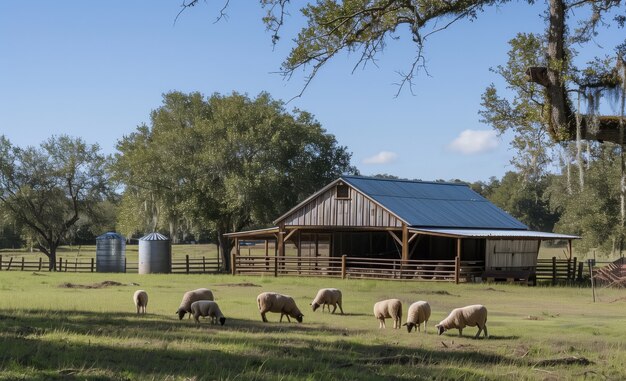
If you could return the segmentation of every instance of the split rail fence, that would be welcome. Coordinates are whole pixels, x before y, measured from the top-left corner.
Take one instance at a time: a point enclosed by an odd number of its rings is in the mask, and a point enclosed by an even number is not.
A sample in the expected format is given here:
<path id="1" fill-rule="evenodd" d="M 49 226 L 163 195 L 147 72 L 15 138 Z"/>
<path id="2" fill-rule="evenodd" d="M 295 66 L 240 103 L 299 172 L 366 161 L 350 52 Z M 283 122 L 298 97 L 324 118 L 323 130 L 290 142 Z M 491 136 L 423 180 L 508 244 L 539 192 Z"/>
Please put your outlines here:
<path id="1" fill-rule="evenodd" d="M 433 281 L 454 281 L 458 283 L 464 281 L 472 281 L 481 275 L 484 265 L 484 261 L 432 260 L 419 260 L 383 259 L 352 257 L 344 255 L 340 257 L 313 257 L 305 256 L 301 257 L 259 256 L 241 256 L 233 253 L 231 257 L 231 271 L 233 275 L 272 275 L 277 277 L 286 275 L 299 276 L 332 277 L 345 279 L 350 278 L 385 279 L 411 279 Z"/>
<path id="2" fill-rule="evenodd" d="M 219 257 L 191 257 L 187 254 L 184 259 L 172 259 L 171 268 L 171 273 L 197 274 L 212 273 L 216 273 L 220 272 L 220 262 Z M 0 271 L 47 271 L 49 262 L 41 257 L 37 260 L 28 260 L 24 257 L 14 257 L 4 258 L 0 254 Z M 96 262 L 95 258 L 58 258 L 57 271 L 64 272 L 80 272 L 85 273 L 92 272 L 96 272 Z M 125 261 L 125 265 L 126 273 L 137 273 L 139 264 L 135 261 Z"/>

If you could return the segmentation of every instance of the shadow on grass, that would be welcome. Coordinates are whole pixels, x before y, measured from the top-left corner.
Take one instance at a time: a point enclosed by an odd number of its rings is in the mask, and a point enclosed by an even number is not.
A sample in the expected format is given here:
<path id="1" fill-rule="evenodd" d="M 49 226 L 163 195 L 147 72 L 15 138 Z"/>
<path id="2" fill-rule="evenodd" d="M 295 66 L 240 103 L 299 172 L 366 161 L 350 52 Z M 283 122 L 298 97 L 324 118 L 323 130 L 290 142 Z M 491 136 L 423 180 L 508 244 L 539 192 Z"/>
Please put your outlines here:
<path id="1" fill-rule="evenodd" d="M 470 369 L 482 369 L 487 365 L 518 364 L 520 360 L 504 356 L 473 351 L 417 349 L 395 345 L 363 344 L 340 336 L 332 341 L 320 341 L 319 336 L 329 334 L 335 335 L 345 330 L 326 327 L 314 327 L 293 323 L 271 323 L 232 319 L 224 327 L 201 324 L 200 328 L 216 334 L 198 334 L 195 323 L 164 319 L 158 315 L 139 317 L 130 313 L 100 313 L 88 311 L 0 310 L 0 371 L 17 369 L 29 374 L 29 379 L 78 380 L 194 378 L 207 379 L 294 379 L 311 377 L 316 379 L 373 380 L 378 379 L 401 380 L 413 379 L 412 372 L 419 366 L 420 375 L 427 378 L 448 378 L 447 371 L 453 369 L 465 375 L 465 379 L 480 378 L 480 373 L 474 374 Z"/>

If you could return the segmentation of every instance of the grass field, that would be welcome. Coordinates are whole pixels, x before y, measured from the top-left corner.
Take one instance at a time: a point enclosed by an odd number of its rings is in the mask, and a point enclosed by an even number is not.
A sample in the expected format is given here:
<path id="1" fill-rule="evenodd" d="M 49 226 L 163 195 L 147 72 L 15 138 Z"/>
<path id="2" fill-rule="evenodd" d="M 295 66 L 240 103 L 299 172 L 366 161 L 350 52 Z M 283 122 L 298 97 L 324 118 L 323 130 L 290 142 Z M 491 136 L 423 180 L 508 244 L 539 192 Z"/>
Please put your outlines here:
<path id="1" fill-rule="evenodd" d="M 457 380 L 508 379 L 513 380 L 626 379 L 626 294 L 624 290 L 600 289 L 597 303 L 592 302 L 590 288 L 530 287 L 508 285 L 429 283 L 291 278 L 177 275 L 100 274 L 1 272 L 0 277 L 0 380 L 303 380 L 409 380 L 434 379 Z M 371 310 L 374 302 L 391 297 L 400 298 L 404 304 L 404 321 L 409 303 L 419 300 L 428 300 L 433 310 L 428 334 L 408 333 L 404 330 L 379 329 Z M 198 287 L 210 287 L 228 319 L 225 326 L 210 326 L 206 320 L 198 327 L 190 320 L 179 321 L 175 313 L 183 292 Z M 473 339 L 476 328 L 467 328 L 460 339 L 454 331 L 437 337 L 434 327 L 452 308 L 482 302 L 489 310 L 489 339 Z M 268 314 L 269 323 L 262 323 L 254 299 L 262 291 L 276 291 L 293 295 L 305 315 L 303 324 L 280 322 L 278 314 Z M 342 288 L 344 296 L 344 316 L 311 311 L 308 305 L 320 286 Z M 147 316 L 135 316 L 132 294 L 138 288 L 147 290 L 150 297 Z M 94 284 L 114 280 L 122 285 L 90 289 L 68 288 L 67 284 Z M 565 358 L 580 364 L 553 364 L 548 361 Z"/>

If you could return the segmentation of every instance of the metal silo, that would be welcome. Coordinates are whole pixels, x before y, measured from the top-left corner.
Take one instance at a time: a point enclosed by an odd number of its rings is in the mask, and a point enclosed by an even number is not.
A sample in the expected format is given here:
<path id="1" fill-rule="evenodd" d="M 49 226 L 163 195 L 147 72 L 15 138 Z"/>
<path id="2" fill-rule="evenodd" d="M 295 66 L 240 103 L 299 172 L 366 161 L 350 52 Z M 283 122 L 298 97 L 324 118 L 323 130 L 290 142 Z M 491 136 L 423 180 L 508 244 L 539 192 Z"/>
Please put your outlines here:
<path id="1" fill-rule="evenodd" d="M 125 238 L 120 234 L 113 232 L 108 232 L 96 238 L 96 272 L 125 272 Z"/>
<path id="2" fill-rule="evenodd" d="M 169 238 L 159 233 L 151 233 L 139 239 L 139 259 L 138 272 L 139 274 L 162 273 L 171 273 L 171 244 Z"/>

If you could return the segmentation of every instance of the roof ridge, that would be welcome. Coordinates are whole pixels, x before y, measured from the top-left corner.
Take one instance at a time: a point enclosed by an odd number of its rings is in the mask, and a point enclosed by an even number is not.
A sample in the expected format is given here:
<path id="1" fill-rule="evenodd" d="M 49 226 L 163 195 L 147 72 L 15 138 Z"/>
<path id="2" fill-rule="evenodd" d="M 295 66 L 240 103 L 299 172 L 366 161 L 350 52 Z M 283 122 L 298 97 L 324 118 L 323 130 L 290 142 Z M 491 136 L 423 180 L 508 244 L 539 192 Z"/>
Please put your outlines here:
<path id="1" fill-rule="evenodd" d="M 399 182 L 413 183 L 422 184 L 449 185 L 456 186 L 464 186 L 469 188 L 469 184 L 462 182 L 451 182 L 429 181 L 419 180 L 401 179 L 381 178 L 373 176 L 351 175 L 341 175 L 341 178 L 346 178 L 350 179 L 350 178 L 366 180 L 382 181 Z"/>

